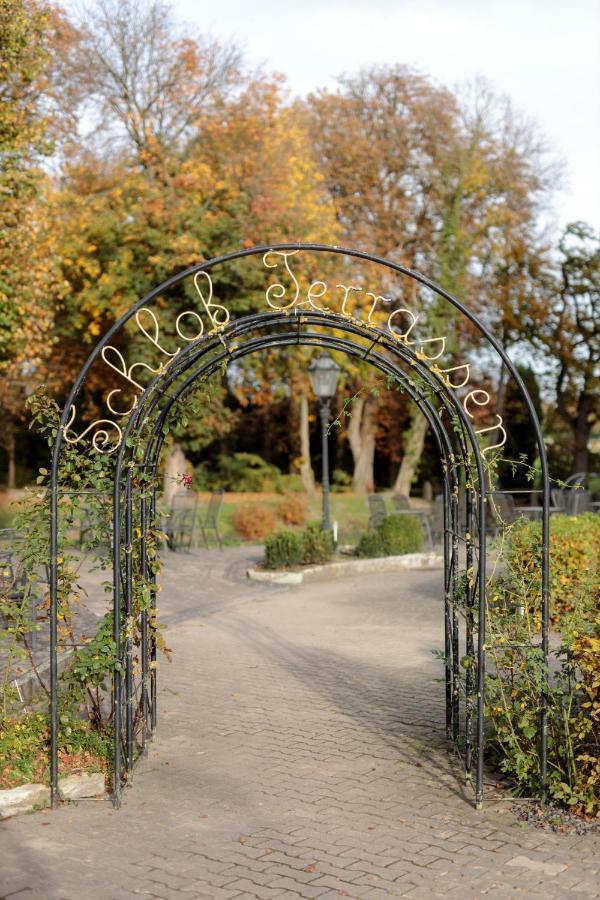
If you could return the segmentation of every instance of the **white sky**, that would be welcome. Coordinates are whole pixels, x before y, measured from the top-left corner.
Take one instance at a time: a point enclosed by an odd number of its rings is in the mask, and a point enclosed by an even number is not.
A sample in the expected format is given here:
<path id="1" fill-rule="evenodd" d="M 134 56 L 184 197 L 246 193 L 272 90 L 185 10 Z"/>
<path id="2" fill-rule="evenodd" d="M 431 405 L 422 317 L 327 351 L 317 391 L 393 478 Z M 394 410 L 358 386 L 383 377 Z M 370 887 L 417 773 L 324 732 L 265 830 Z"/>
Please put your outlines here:
<path id="1" fill-rule="evenodd" d="M 207 5 L 196 0 L 173 0 L 179 17 L 220 38 L 234 38 L 245 50 L 247 61 L 286 74 L 292 93 L 302 95 L 322 86 L 334 87 L 336 76 L 375 63 L 412 65 L 451 87 L 479 74 L 485 76 L 498 91 L 507 93 L 517 108 L 535 120 L 548 140 L 566 162 L 568 183 L 555 199 L 559 225 L 579 218 L 600 226 L 600 0 L 320 0 L 302 0 L 293 4 L 284 0 L 222 0 Z"/>

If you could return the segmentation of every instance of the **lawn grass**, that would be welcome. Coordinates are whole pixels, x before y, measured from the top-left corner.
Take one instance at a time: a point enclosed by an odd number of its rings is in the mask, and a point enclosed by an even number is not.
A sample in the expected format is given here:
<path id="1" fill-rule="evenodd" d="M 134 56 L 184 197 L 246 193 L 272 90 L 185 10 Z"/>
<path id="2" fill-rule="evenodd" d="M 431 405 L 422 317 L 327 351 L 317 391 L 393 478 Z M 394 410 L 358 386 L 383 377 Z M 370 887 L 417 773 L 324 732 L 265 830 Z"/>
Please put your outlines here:
<path id="1" fill-rule="evenodd" d="M 338 522 L 338 539 L 340 543 L 355 543 L 368 528 L 368 513 L 365 498 L 351 493 L 331 493 L 330 498 L 330 520 Z M 254 494 L 233 492 L 225 494 L 219 527 L 224 543 L 230 546 L 246 543 L 235 530 L 233 520 L 237 508 L 242 504 L 247 505 L 267 506 L 275 510 L 284 500 L 284 495 L 274 493 Z M 322 504 L 321 494 L 317 493 L 307 502 L 307 522 L 321 522 Z M 200 515 L 208 502 L 210 494 L 199 494 Z M 283 522 L 278 522 L 277 529 L 288 528 Z M 252 543 L 258 543 L 255 539 Z"/>

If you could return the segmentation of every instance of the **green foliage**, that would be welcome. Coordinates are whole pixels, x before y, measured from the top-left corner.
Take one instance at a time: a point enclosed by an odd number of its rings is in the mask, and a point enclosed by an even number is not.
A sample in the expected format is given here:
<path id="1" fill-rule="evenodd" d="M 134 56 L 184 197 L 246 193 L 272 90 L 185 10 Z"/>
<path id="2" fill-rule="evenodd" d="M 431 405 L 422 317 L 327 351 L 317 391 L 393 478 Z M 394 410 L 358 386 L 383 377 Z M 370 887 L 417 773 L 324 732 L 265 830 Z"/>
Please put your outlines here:
<path id="1" fill-rule="evenodd" d="M 570 610 L 581 604 L 588 606 L 594 603 L 597 589 L 597 574 L 600 569 L 600 517 L 589 513 L 578 516 L 552 516 L 550 524 L 550 597 L 551 615 Z M 522 585 L 527 603 L 533 603 L 532 612 L 539 616 L 541 601 L 541 566 L 542 526 L 540 522 L 519 520 L 511 530 L 508 565 L 513 578 L 517 584 Z"/>
<path id="2" fill-rule="evenodd" d="M 423 544 L 423 534 L 420 521 L 417 516 L 396 514 L 387 516 L 379 526 L 379 530 L 386 555 L 398 555 L 421 552 Z"/>
<path id="3" fill-rule="evenodd" d="M 301 533 L 284 530 L 265 540 L 265 567 L 271 569 L 285 568 L 296 565 L 315 565 L 324 564 L 330 561 L 334 553 L 333 537 L 330 531 L 323 532 L 317 524 L 311 524 Z"/>
<path id="4" fill-rule="evenodd" d="M 0 632 L 0 685 L 2 696 L 2 721 L 11 724 L 4 729 L 9 743 L 19 736 L 33 742 L 31 754 L 24 748 L 25 768 L 19 777 L 28 780 L 33 766 L 44 778 L 47 765 L 47 736 L 42 741 L 42 724 L 34 734 L 29 734 L 38 719 L 16 718 L 19 700 L 14 684 L 16 662 L 25 659 L 37 677 L 40 692 L 48 694 L 47 676 L 37 668 L 32 646 L 33 633 L 48 614 L 47 589 L 38 584 L 39 572 L 49 565 L 50 492 L 48 488 L 49 471 L 42 468 L 35 486 L 17 508 L 14 525 L 22 537 L 15 548 L 20 567 L 17 603 L 10 583 L 0 590 L 0 610 L 9 617 L 9 626 Z M 59 473 L 57 582 L 58 586 L 58 639 L 61 644 L 79 644 L 82 638 L 76 627 L 76 609 L 82 598 L 79 573 L 83 558 L 103 570 L 110 565 L 112 554 L 107 538 L 112 517 L 111 491 L 114 474 L 114 458 L 98 453 L 88 445 L 67 444 L 63 446 Z M 88 768 L 108 760 L 111 729 L 110 680 L 113 672 L 122 665 L 116 651 L 112 615 L 105 615 L 95 635 L 72 654 L 59 679 L 60 741 L 59 748 L 66 765 L 77 757 L 79 767 Z M 146 524 L 147 573 L 142 575 L 140 541 L 134 540 L 131 549 L 122 547 L 122 565 L 129 551 L 134 575 L 131 616 L 121 620 L 121 642 L 132 644 L 134 667 L 139 664 L 139 621 L 142 610 L 146 611 L 159 649 L 169 654 L 152 606 L 152 576 L 158 572 L 157 548 L 160 538 L 157 523 L 150 518 Z M 29 403 L 34 427 L 51 446 L 57 433 L 59 411 L 56 404 L 41 390 L 31 397 Z M 137 498 L 148 497 L 149 475 L 138 469 L 133 476 Z M 134 461 L 139 451 L 132 440 L 128 446 Z M 80 537 L 82 553 L 73 544 L 73 535 Z M 19 776 L 10 768 L 11 778 Z M 136 724 L 141 721 L 136 709 Z M 32 602 L 36 616 L 31 616 Z"/>
<path id="5" fill-rule="evenodd" d="M 304 488 L 301 476 L 295 473 L 289 473 L 285 474 L 281 474 L 277 479 L 276 488 L 277 493 L 300 493 L 304 491 Z"/>
<path id="6" fill-rule="evenodd" d="M 337 492 L 342 492 L 350 489 L 352 484 L 352 477 L 342 469 L 336 468 L 332 474 L 332 491 Z"/>
<path id="7" fill-rule="evenodd" d="M 362 535 L 355 549 L 355 555 L 360 558 L 372 558 L 381 557 L 385 555 L 383 544 L 379 530 L 372 530 Z"/>
<path id="8" fill-rule="evenodd" d="M 557 665 L 551 675 L 548 696 L 548 788 L 550 797 L 585 815 L 600 816 L 600 616 L 598 612 L 598 547 L 600 524 L 594 516 L 586 515 L 574 518 L 558 517 L 551 519 L 551 583 L 553 623 L 560 636 L 560 645 L 555 651 Z M 532 794 L 539 790 L 539 757 L 540 698 L 545 686 L 545 669 L 539 648 L 541 572 L 540 560 L 541 524 L 519 522 L 509 529 L 510 546 L 505 574 L 490 587 L 488 599 L 488 651 L 491 658 L 486 690 L 487 749 L 500 769 L 510 777 L 518 793 Z"/>
<path id="9" fill-rule="evenodd" d="M 329 562 L 333 555 L 334 551 L 333 537 L 331 531 L 322 531 L 319 525 L 312 524 L 308 526 L 302 535 L 303 549 L 303 563 L 308 565 L 315 564 L 323 564 Z"/>
<path id="10" fill-rule="evenodd" d="M 302 535 L 297 532 L 287 531 L 281 531 L 271 537 L 266 538 L 264 547 L 265 553 L 265 567 L 269 569 L 279 569 L 301 564 L 303 561 L 304 553 L 303 540 Z"/>
<path id="11" fill-rule="evenodd" d="M 258 455 L 249 453 L 235 453 L 231 455 L 223 455 L 219 456 L 218 473 L 213 480 L 219 482 L 219 486 L 229 491 L 238 492 L 254 492 L 258 493 L 276 491 L 279 485 L 282 474 L 278 467 L 268 463 Z"/>
<path id="12" fill-rule="evenodd" d="M 420 522 L 417 516 L 393 514 L 385 517 L 380 526 L 362 536 L 356 548 L 355 552 L 358 557 L 363 558 L 397 555 L 420 552 L 423 545 L 423 535 Z"/>
<path id="13" fill-rule="evenodd" d="M 32 782 L 49 782 L 48 758 L 50 737 L 49 716 L 39 713 L 31 713 L 18 718 L 6 716 L 0 718 L 0 789 Z M 92 728 L 89 723 L 78 718 L 62 708 L 59 712 L 59 771 L 65 775 L 72 766 L 107 771 L 112 757 L 112 733 L 110 729 L 100 733 Z"/>

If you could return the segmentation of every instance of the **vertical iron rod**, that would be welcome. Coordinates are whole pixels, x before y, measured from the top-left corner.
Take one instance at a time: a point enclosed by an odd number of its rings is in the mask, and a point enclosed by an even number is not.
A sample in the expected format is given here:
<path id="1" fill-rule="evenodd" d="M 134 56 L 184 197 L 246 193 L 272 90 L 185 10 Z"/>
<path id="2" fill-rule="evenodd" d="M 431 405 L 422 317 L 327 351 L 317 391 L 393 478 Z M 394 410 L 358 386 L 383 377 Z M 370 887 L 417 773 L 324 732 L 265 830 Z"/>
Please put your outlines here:
<path id="1" fill-rule="evenodd" d="M 445 660 L 444 664 L 445 676 L 446 733 L 448 738 L 452 735 L 453 709 L 452 702 L 453 692 L 452 643 L 451 604 L 451 569 L 450 546 L 450 509 L 451 497 L 448 480 L 449 476 L 446 465 L 444 474 L 443 493 L 444 498 L 443 515 L 444 568 L 444 613 L 445 635 Z"/>
<path id="2" fill-rule="evenodd" d="M 121 526 L 120 503 L 120 473 L 118 465 L 115 472 L 113 500 L 113 638 L 115 646 L 115 667 L 113 675 L 113 708 L 114 742 L 113 802 L 116 807 L 120 806 L 121 798 L 121 698 L 122 688 L 121 667 L 122 663 L 121 644 L 121 542 L 120 538 Z"/>
<path id="3" fill-rule="evenodd" d="M 58 578 L 57 567 L 58 545 L 58 471 L 60 447 L 60 430 L 53 451 L 51 478 L 51 530 L 50 553 L 50 703 L 51 742 L 50 755 L 50 774 L 51 804 L 54 809 L 58 802 L 58 680 L 57 647 L 58 599 Z"/>
<path id="4" fill-rule="evenodd" d="M 151 729 L 153 734 L 157 726 L 157 665 L 156 624 L 155 620 L 156 612 L 156 574 L 155 567 L 153 567 L 152 576 L 152 580 L 154 587 L 152 593 L 151 606 L 153 613 L 153 623 L 151 627 L 150 655 L 151 701 Z M 153 482 L 151 507 L 152 527 L 156 527 L 157 504 L 156 503 L 156 486 Z"/>
<path id="5" fill-rule="evenodd" d="M 148 616 L 146 608 L 142 608 L 140 619 L 141 639 L 141 676 L 142 680 L 141 697 L 141 712 L 143 725 L 141 738 L 142 742 L 142 752 L 146 752 L 149 733 L 148 721 L 149 715 L 148 688 Z M 147 520 L 147 500 L 146 495 L 147 485 L 144 481 L 140 497 L 140 539 L 141 575 L 144 586 L 147 586 L 148 578 L 147 542 L 146 538 Z M 144 466 L 144 474 L 146 470 Z"/>
<path id="6" fill-rule="evenodd" d="M 477 756 L 476 779 L 476 808 L 481 809 L 483 801 L 484 758 L 484 715 L 485 693 L 485 651 L 486 629 L 486 507 L 485 484 L 480 470 L 478 476 L 479 483 L 478 488 L 479 523 L 478 570 L 478 642 L 477 665 Z"/>
<path id="7" fill-rule="evenodd" d="M 126 774 L 128 778 L 132 772 L 133 762 L 133 705 L 134 701 L 133 682 L 133 663 L 132 616 L 133 567 L 132 476 L 132 468 L 127 468 L 125 496 L 125 601 L 125 684 Z"/>
<path id="8" fill-rule="evenodd" d="M 472 472 L 467 468 L 468 485 L 466 489 L 466 538 L 466 595 L 465 599 L 466 605 L 465 615 L 466 623 L 466 635 L 465 652 L 470 661 L 474 659 L 473 622 L 473 584 L 474 574 L 472 570 L 473 564 L 473 494 L 471 484 Z M 473 671 L 470 665 L 466 670 L 465 683 L 465 772 L 467 781 L 471 780 L 473 733 L 472 732 L 473 684 Z"/>
<path id="9" fill-rule="evenodd" d="M 458 618 L 455 598 L 456 588 L 456 574 L 458 562 L 458 533 L 459 523 L 457 490 L 459 480 L 455 479 L 452 493 L 451 512 L 451 533 L 452 549 L 451 553 L 452 565 L 450 587 L 451 599 L 452 646 L 453 687 L 452 708 L 452 735 L 454 743 L 458 745 L 459 736 L 460 694 L 459 647 Z"/>
<path id="10" fill-rule="evenodd" d="M 326 399 L 321 399 L 320 404 L 320 412 L 322 439 L 322 518 L 321 531 L 330 531 L 329 489 L 330 491 L 329 476 L 329 461 L 328 446 L 329 442 L 328 429 L 330 414 L 330 402 Z"/>

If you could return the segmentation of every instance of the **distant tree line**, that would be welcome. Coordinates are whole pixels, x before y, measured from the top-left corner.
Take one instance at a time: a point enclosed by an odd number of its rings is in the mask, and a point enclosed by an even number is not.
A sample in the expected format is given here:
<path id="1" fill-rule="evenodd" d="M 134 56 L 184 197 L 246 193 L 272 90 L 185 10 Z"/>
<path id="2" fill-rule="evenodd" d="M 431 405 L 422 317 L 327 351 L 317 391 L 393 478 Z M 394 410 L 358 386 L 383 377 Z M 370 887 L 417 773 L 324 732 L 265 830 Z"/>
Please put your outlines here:
<path id="1" fill-rule="evenodd" d="M 35 467 L 39 450 L 27 432 L 25 397 L 41 382 L 60 400 L 95 342 L 128 307 L 152 287 L 192 263 L 243 246 L 274 241 L 317 241 L 355 246 L 421 270 L 481 315 L 508 351 L 522 363 L 543 417 L 557 475 L 589 470 L 589 439 L 598 422 L 600 236 L 584 223 L 573 223 L 557 240 L 541 226 L 562 172 L 535 128 L 481 80 L 456 94 L 406 66 L 372 67 L 340 80 L 337 90 L 321 90 L 304 100 L 292 99 L 282 78 L 250 67 L 235 44 L 223 44 L 176 21 L 170 6 L 153 0 L 98 0 L 77 18 L 45 0 L 0 0 L 0 444 L 7 487 L 16 485 L 19 463 Z M 281 468 L 299 472 L 307 489 L 313 485 L 312 407 L 306 370 L 308 355 L 275 353 L 247 361 L 216 386 L 208 414 L 177 437 L 190 458 L 210 464 L 229 451 L 257 452 Z M 401 394 L 377 391 L 370 370 L 346 363 L 338 403 L 362 390 L 334 440 L 333 466 L 348 473 L 357 492 L 388 484 L 407 494 L 417 476 L 436 477 L 423 464 L 428 438 L 424 421 Z M 454 348 L 466 346 L 481 381 L 506 416 L 511 450 L 533 459 L 534 450 L 504 372 L 492 372 L 478 337 L 432 300 L 427 312 L 430 324 L 446 328 Z M 232 283 L 219 284 L 220 295 L 237 315 L 256 309 L 256 273 L 249 267 Z M 88 414 L 98 411 L 104 386 L 91 380 L 83 400 Z"/>

